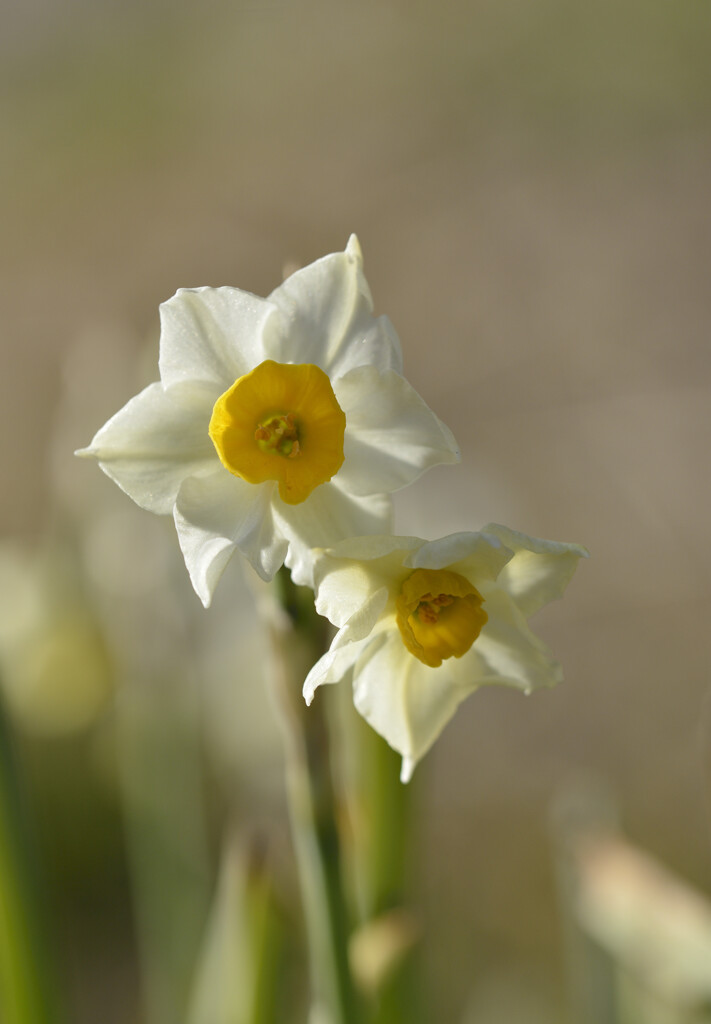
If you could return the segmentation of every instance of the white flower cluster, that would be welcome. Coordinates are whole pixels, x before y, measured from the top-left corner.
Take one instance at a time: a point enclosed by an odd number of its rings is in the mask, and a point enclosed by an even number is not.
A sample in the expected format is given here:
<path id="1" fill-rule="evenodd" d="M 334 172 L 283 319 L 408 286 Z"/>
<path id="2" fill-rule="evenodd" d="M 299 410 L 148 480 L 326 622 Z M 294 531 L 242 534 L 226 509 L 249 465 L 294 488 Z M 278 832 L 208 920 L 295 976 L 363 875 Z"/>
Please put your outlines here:
<path id="1" fill-rule="evenodd" d="M 529 690 L 559 681 L 560 669 L 528 626 L 526 618 L 564 589 L 584 548 L 536 540 L 497 525 L 431 542 L 391 535 L 391 493 L 414 481 L 431 466 L 460 460 L 454 437 L 403 377 L 399 338 L 386 316 L 375 317 L 357 240 L 353 235 L 344 252 L 331 254 L 294 273 L 265 300 L 233 287 L 184 289 L 161 306 L 160 381 L 147 387 L 106 423 L 80 455 L 90 456 L 137 504 L 155 513 L 172 513 L 191 582 L 206 607 L 233 552 L 238 549 L 265 581 L 286 563 L 296 583 L 314 587 L 317 609 L 340 628 L 328 653 L 315 665 L 304 684 L 309 703 L 318 685 L 352 679 L 356 708 L 403 757 L 403 780 L 434 741 L 462 699 L 481 685 L 499 682 Z"/>

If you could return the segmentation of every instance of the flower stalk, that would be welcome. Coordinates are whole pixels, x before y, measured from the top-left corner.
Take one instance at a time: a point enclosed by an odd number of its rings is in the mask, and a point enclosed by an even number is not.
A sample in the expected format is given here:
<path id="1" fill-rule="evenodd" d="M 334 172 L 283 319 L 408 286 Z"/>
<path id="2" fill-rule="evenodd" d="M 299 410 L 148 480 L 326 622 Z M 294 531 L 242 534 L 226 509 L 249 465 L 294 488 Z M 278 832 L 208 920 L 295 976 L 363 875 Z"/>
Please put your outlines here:
<path id="1" fill-rule="evenodd" d="M 347 725 L 355 741 L 355 762 L 348 778 L 348 790 L 354 802 L 354 861 L 360 882 L 363 923 L 352 952 L 366 954 L 363 982 L 371 995 L 371 1024 L 418 1024 L 426 1018 L 419 966 L 421 928 L 416 909 L 410 905 L 413 806 L 417 793 L 417 780 L 405 786 L 399 780 L 400 759 L 398 754 L 351 709 Z"/>
<path id="2" fill-rule="evenodd" d="M 350 924 L 344 891 L 338 821 L 341 815 L 330 763 L 328 729 L 322 701 L 307 709 L 301 696 L 302 682 L 310 666 L 323 653 L 328 641 L 328 624 L 315 613 L 311 591 L 295 586 L 286 570 L 281 569 L 275 581 L 281 613 L 273 624 L 274 682 L 285 746 L 287 795 L 305 915 L 309 952 L 314 1018 L 333 1024 L 363 1024 L 362 1006 L 354 985 L 348 958 Z"/>
<path id="3" fill-rule="evenodd" d="M 56 1024 L 61 1017 L 55 989 L 55 979 L 50 969 L 44 939 L 42 917 L 33 865 L 33 859 L 24 819 L 15 752 L 0 704 L 0 1019 L 7 1024 Z"/>

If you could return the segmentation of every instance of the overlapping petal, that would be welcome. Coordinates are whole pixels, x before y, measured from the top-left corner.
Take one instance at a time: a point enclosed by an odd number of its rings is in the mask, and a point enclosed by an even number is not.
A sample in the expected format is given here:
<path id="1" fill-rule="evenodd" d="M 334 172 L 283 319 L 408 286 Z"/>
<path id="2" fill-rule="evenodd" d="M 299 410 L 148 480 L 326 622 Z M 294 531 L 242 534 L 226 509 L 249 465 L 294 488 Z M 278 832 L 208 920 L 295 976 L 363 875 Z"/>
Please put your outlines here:
<path id="1" fill-rule="evenodd" d="M 286 563 L 290 569 L 295 582 L 300 585 L 313 586 L 313 560 L 312 549 L 335 544 L 342 538 L 358 534 L 363 528 L 367 532 L 380 533 L 388 529 L 391 523 L 392 512 L 391 503 L 386 496 L 377 494 L 366 498 L 353 496 L 338 487 L 336 481 L 320 485 L 302 504 L 288 505 L 275 494 L 273 502 L 273 513 L 280 532 L 288 541 L 289 547 Z"/>
<path id="2" fill-rule="evenodd" d="M 334 392 L 346 416 L 348 427 L 344 444 L 345 462 L 340 474 L 342 485 L 356 494 L 366 494 L 376 490 L 391 493 L 414 481 L 427 469 L 435 464 L 459 462 L 459 450 L 451 431 L 441 422 L 404 378 L 392 371 L 379 373 L 373 366 L 361 366 L 351 370 L 334 384 Z"/>
<path id="3" fill-rule="evenodd" d="M 372 298 L 362 270 L 362 255 L 356 236 L 351 236 L 344 252 L 330 254 L 293 273 L 269 297 L 269 301 L 281 310 L 288 329 L 271 336 L 268 343 L 269 357 L 280 362 L 298 361 L 316 363 L 334 378 L 351 366 L 354 355 L 360 355 L 360 363 L 371 362 L 380 368 L 402 369 L 399 341 L 388 322 L 374 323 Z"/>
<path id="4" fill-rule="evenodd" d="M 218 396 L 237 379 L 266 358 L 265 343 L 280 327 L 279 311 L 269 301 L 237 288 L 229 287 L 214 288 L 202 287 L 193 289 L 181 289 L 170 299 L 160 305 L 161 335 L 159 364 L 161 380 L 165 385 L 187 381 L 203 381 L 219 388 Z"/>
<path id="5" fill-rule="evenodd" d="M 239 548 L 262 578 L 268 581 L 284 561 L 288 542 L 276 532 L 272 513 L 273 483 L 253 486 L 227 473 L 219 466 L 211 472 L 187 479 L 180 488 L 175 505 L 174 516 L 180 544 L 192 584 L 206 608 L 210 605 L 218 581 L 235 549 Z"/>
<path id="6" fill-rule="evenodd" d="M 359 641 L 352 642 L 342 647 L 333 647 L 320 658 L 309 672 L 304 683 L 303 693 L 307 706 L 311 704 L 317 688 L 321 686 L 348 680 L 359 657 L 375 641 L 369 636 Z"/>
<path id="7" fill-rule="evenodd" d="M 204 427 L 215 398 L 214 389 L 208 385 L 190 381 L 166 389 L 159 383 L 151 384 L 132 399 L 99 430 L 88 448 L 80 450 L 77 454 L 97 459 L 103 471 L 141 507 L 158 514 L 171 513 L 180 486 L 185 478 L 209 467 L 216 462 L 215 450 Z"/>
<path id="8" fill-rule="evenodd" d="M 353 673 L 354 702 L 357 709 L 375 730 L 403 756 L 403 782 L 408 780 L 416 763 L 433 744 L 462 701 L 481 684 L 481 678 L 473 665 L 477 655 L 468 654 L 471 671 L 463 673 L 457 663 L 436 669 L 423 664 L 407 652 L 395 631 L 391 630 L 379 644 L 358 660 Z"/>
<path id="9" fill-rule="evenodd" d="M 385 314 L 373 319 L 369 325 L 361 325 L 357 337 L 357 343 L 348 346 L 344 345 L 332 356 L 328 370 L 334 380 L 346 374 L 353 368 L 364 365 L 370 365 L 382 372 L 390 370 L 400 374 L 404 371 L 400 341 L 393 325 Z"/>
<path id="10" fill-rule="evenodd" d="M 475 644 L 476 652 L 481 661 L 478 669 L 482 675 L 482 684 L 494 683 L 513 686 L 527 693 L 539 688 L 550 687 L 562 682 L 562 669 L 545 644 L 532 632 L 521 610 L 508 592 L 498 585 L 482 588 L 488 620 Z"/>
<path id="11" fill-rule="evenodd" d="M 475 576 L 478 582 L 485 580 L 496 580 L 503 568 L 512 557 L 512 551 L 501 542 L 495 535 L 482 531 L 480 532 L 461 532 L 449 535 L 430 542 L 424 542 L 406 559 L 406 564 L 414 569 L 418 568 L 438 570 L 447 567 L 469 578 Z"/>
<path id="12" fill-rule="evenodd" d="M 350 538 L 325 551 L 319 550 L 312 553 L 314 560 L 314 586 L 317 592 L 316 605 L 318 612 L 340 628 L 360 613 L 362 608 L 381 590 L 391 590 L 398 573 L 407 575 L 403 567 L 408 553 L 420 547 L 423 542 L 417 538 L 397 537 L 390 535 L 370 535 Z"/>
<path id="13" fill-rule="evenodd" d="M 502 574 L 500 583 L 511 595 L 525 616 L 529 617 L 552 600 L 560 598 L 571 578 L 581 557 L 587 557 L 587 551 L 581 545 L 549 541 L 530 537 L 499 524 L 489 524 L 483 531 L 499 538 L 514 554 Z"/>

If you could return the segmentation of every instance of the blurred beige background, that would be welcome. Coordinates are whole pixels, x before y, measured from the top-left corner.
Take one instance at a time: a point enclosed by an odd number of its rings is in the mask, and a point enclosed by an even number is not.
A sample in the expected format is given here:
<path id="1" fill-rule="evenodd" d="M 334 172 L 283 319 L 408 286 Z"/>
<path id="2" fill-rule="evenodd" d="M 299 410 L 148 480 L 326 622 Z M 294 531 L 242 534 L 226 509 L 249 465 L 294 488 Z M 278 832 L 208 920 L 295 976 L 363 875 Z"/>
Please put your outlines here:
<path id="1" fill-rule="evenodd" d="M 109 507 L 131 504 L 93 468 L 70 456 L 136 389 L 135 359 L 143 358 L 141 381 L 156 376 L 158 304 L 180 286 L 233 284 L 266 295 L 288 262 L 306 263 L 359 235 L 377 311 L 389 314 L 402 340 L 407 376 L 460 440 L 463 466 L 434 472 L 398 498 L 398 530 L 432 536 L 497 520 L 531 534 L 583 543 L 591 549 L 563 603 L 542 613 L 536 626 L 565 665 L 566 685 L 530 698 L 492 689 L 467 702 L 421 768 L 419 877 L 429 930 L 429 969 L 442 1021 L 549 1023 L 562 1017 L 561 958 L 547 817 L 551 799 L 577 777 L 603 778 L 617 797 L 628 834 L 700 887 L 709 890 L 709 633 L 711 549 L 705 544 L 710 492 L 711 8 L 700 2 L 519 0 L 415 2 L 112 3 L 13 3 L 4 7 L 0 47 L 0 206 L 2 531 L 10 538 L 39 539 L 73 492 Z M 98 1019 L 84 972 L 88 955 L 135 1000 L 128 911 L 118 913 L 109 939 L 86 912 L 65 945 L 78 1021 Z M 174 581 L 200 630 L 207 628 L 174 545 Z M 55 900 L 66 908 L 82 886 L 76 878 Z M 49 755 L 55 765 L 75 756 L 68 741 Z M 42 791 L 47 822 L 58 796 Z M 118 853 L 113 883 L 125 884 Z M 231 590 L 216 602 L 225 616 Z"/>

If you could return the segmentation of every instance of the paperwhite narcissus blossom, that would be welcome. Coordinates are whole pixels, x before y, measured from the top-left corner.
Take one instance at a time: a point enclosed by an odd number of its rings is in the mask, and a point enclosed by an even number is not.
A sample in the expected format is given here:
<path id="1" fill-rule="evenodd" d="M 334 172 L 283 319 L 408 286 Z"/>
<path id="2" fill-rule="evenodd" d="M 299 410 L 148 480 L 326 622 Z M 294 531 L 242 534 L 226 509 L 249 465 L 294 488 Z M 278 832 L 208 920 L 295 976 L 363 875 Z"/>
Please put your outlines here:
<path id="1" fill-rule="evenodd" d="M 561 669 L 544 644 L 532 633 L 526 620 L 547 602 L 561 596 L 585 550 L 580 546 L 536 539 L 492 523 L 479 533 L 457 533 L 432 542 L 406 537 L 376 536 L 354 538 L 316 555 L 314 578 L 317 610 L 339 628 L 329 651 L 314 665 L 304 684 L 304 698 L 310 704 L 318 685 L 351 679 L 356 709 L 403 758 L 401 780 L 408 781 L 418 760 L 426 753 L 464 698 L 482 685 L 497 683 L 516 687 L 526 692 L 561 681 Z"/>
<path id="2" fill-rule="evenodd" d="M 205 607 L 210 604 L 216 584 L 234 550 L 239 548 L 262 578 L 268 580 L 285 561 L 297 583 L 311 584 L 311 548 L 329 546 L 348 536 L 385 531 L 390 523 L 390 493 L 411 482 L 433 464 L 459 461 L 455 439 L 401 375 L 402 358 L 398 339 L 386 316 L 375 318 L 357 239 L 352 235 L 345 252 L 328 255 L 293 274 L 266 299 L 233 287 L 183 289 L 161 306 L 160 381 L 147 387 L 101 428 L 88 448 L 78 453 L 96 458 L 104 471 L 139 505 L 155 513 L 172 513 L 190 578 Z"/>

